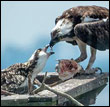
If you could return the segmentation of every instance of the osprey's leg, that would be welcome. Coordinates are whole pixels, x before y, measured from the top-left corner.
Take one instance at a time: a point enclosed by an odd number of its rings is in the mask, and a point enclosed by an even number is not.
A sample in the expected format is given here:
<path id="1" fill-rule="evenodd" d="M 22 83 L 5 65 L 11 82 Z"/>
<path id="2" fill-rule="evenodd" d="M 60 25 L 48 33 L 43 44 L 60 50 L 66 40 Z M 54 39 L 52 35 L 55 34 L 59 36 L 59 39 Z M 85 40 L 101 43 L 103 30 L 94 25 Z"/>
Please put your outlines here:
<path id="1" fill-rule="evenodd" d="M 90 48 L 91 52 L 91 56 L 88 64 L 86 68 L 85 73 L 89 74 L 94 73 L 99 70 L 101 70 L 97 67 L 98 68 L 91 68 L 96 58 L 96 49 L 95 49 L 91 47 Z"/>
<path id="2" fill-rule="evenodd" d="M 81 54 L 80 53 L 80 57 L 79 57 L 75 60 L 77 63 L 81 62 L 87 58 L 86 45 L 85 43 L 80 40 L 77 41 Z"/>
<path id="3" fill-rule="evenodd" d="M 31 73 L 29 73 L 28 76 L 28 93 L 31 94 L 32 94 L 33 85 L 32 81 L 33 83 Z"/>

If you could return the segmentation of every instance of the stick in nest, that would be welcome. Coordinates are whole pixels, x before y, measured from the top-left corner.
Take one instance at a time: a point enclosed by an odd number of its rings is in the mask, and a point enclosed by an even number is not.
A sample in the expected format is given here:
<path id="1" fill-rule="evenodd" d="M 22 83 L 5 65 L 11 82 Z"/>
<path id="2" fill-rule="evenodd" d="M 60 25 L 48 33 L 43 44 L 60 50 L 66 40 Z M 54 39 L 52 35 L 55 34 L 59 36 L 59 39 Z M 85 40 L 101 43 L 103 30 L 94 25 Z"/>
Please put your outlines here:
<path id="1" fill-rule="evenodd" d="M 13 95 L 16 94 L 5 90 L 3 90 L 1 89 L 1 95 Z"/>
<path id="2" fill-rule="evenodd" d="M 41 86 L 39 88 L 34 90 L 33 93 L 34 94 L 38 93 L 39 92 L 44 90 L 48 90 L 56 94 L 64 97 L 68 99 L 72 102 L 73 105 L 80 106 L 85 106 L 79 102 L 71 96 L 68 94 L 63 92 L 57 91 L 53 89 L 44 83 L 46 79 L 47 73 L 46 71 L 42 84 L 41 82 L 39 82 L 36 78 L 35 83 L 39 86 Z"/>

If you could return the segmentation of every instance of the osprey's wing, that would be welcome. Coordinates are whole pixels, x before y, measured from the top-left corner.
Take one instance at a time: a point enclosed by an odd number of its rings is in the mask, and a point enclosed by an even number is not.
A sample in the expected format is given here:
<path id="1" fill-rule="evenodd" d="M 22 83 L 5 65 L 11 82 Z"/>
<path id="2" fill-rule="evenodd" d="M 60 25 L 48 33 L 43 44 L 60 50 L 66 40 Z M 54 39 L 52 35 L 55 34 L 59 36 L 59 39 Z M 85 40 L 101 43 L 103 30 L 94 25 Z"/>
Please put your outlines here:
<path id="1" fill-rule="evenodd" d="M 109 49 L 109 18 L 108 18 L 106 19 L 105 19 L 93 22 L 81 23 L 76 25 L 74 28 L 75 35 L 82 41 L 94 48 L 102 51 L 108 49 Z"/>
<path id="2" fill-rule="evenodd" d="M 107 8 L 96 6 L 77 6 L 79 7 L 74 7 L 67 10 L 63 12 L 62 16 L 58 17 L 57 20 L 57 21 L 63 17 L 64 19 L 66 17 L 73 21 L 74 25 L 78 24 L 78 23 L 82 23 L 83 21 L 83 26 L 82 24 L 81 27 L 84 26 L 85 26 L 84 24 L 84 23 L 89 22 L 91 22 L 92 25 L 92 22 L 90 21 L 96 21 L 104 19 L 108 17 L 109 17 L 109 10 Z M 73 41 L 68 42 L 70 41 L 65 41 L 74 45 L 78 45 L 77 44 L 75 40 Z M 77 28 L 79 29 L 81 28 L 78 28 L 79 27 L 81 26 L 79 24 L 78 26 Z M 85 31 L 84 27 L 83 28 L 84 31 L 83 34 Z M 97 26 L 95 24 L 94 22 L 94 26 Z M 88 26 L 90 25 L 85 25 Z M 80 33 L 79 31 L 78 33 Z"/>
<path id="3" fill-rule="evenodd" d="M 18 88 L 24 81 L 26 79 L 26 75 L 25 71 L 26 65 L 21 63 L 16 63 L 18 64 L 15 64 L 5 69 L 1 70 L 1 89 L 9 91 L 13 91 L 13 90 Z"/>

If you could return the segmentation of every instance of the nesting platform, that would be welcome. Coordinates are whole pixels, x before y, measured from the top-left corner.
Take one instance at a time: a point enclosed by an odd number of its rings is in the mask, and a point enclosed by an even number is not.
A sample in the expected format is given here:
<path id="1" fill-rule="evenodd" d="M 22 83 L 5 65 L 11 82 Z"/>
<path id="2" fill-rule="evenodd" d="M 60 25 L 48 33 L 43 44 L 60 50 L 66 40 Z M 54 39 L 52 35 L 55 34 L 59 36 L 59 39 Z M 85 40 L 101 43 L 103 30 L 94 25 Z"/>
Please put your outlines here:
<path id="1" fill-rule="evenodd" d="M 49 85 L 54 83 L 57 82 L 59 83 L 57 84 L 52 86 L 52 88 L 59 91 L 68 93 L 70 95 L 75 98 L 77 98 L 91 91 L 97 90 L 98 89 L 102 89 L 102 88 L 108 81 L 108 73 L 99 74 L 87 75 L 83 75 L 77 76 L 72 79 L 67 80 L 63 82 L 62 83 L 58 77 L 58 74 L 54 72 L 50 72 L 49 74 L 48 72 L 46 83 L 47 84 Z M 17 95 L 19 94 L 8 96 L 1 96 L 1 106 L 46 106 L 65 105 L 68 101 L 69 103 L 68 99 L 65 98 L 61 96 L 54 94 L 54 93 L 47 90 L 44 90 L 44 91 L 37 93 L 39 94 L 31 95 L 26 94 L 24 95 Z M 40 73 L 37 77 L 38 80 L 41 81 L 43 80 L 44 74 L 45 73 Z M 59 81 L 61 82 L 58 82 Z"/>

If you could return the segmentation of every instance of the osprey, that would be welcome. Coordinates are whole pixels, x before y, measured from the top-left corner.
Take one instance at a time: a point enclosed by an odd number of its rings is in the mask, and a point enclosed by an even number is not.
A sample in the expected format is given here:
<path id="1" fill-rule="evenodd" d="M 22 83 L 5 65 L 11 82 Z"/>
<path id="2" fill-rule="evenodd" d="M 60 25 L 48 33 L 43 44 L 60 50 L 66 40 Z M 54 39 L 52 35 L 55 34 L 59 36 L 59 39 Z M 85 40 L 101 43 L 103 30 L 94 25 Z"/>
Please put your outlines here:
<path id="1" fill-rule="evenodd" d="M 49 45 L 45 47 L 46 48 L 36 50 L 27 62 L 23 63 L 18 63 L 11 66 L 5 69 L 1 70 L 2 71 L 1 74 L 1 89 L 4 90 L 11 92 L 15 92 L 16 93 L 18 88 L 27 86 L 27 82 L 28 74 L 30 73 L 32 77 L 31 82 L 33 85 L 33 81 L 35 77 L 36 77 L 38 73 L 42 71 L 46 63 L 46 62 L 50 55 L 54 54 L 54 52 L 50 52 L 48 53 L 46 52 L 48 47 L 49 47 Z"/>
<path id="2" fill-rule="evenodd" d="M 61 41 L 65 41 L 72 44 L 73 45 L 78 45 L 79 48 L 81 53 L 80 58 L 79 56 L 76 60 L 76 62 L 80 63 L 79 62 L 83 61 L 87 58 L 87 54 L 86 47 L 88 45 L 90 46 L 91 54 L 91 56 L 88 64 L 86 68 L 85 72 L 90 73 L 91 73 L 97 70 L 98 69 L 91 69 L 92 66 L 96 58 L 96 52 L 97 50 L 104 51 L 107 49 L 109 49 L 109 11 L 107 8 L 96 6 L 77 6 L 79 7 L 74 7 L 69 9 L 65 11 L 64 11 L 62 15 L 56 18 L 55 23 L 56 24 L 54 28 L 53 28 L 51 32 L 51 36 L 50 47 L 53 47 L 56 43 Z"/>

